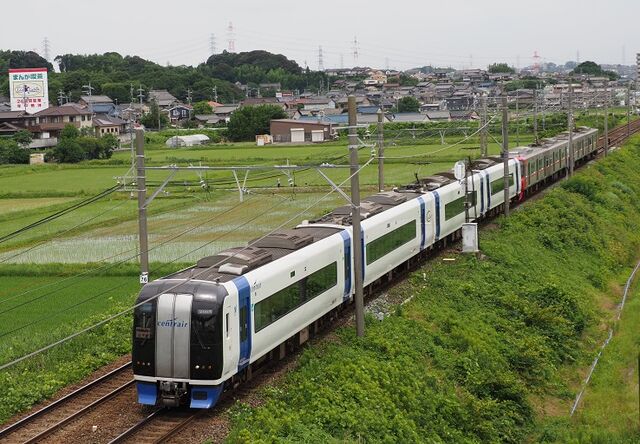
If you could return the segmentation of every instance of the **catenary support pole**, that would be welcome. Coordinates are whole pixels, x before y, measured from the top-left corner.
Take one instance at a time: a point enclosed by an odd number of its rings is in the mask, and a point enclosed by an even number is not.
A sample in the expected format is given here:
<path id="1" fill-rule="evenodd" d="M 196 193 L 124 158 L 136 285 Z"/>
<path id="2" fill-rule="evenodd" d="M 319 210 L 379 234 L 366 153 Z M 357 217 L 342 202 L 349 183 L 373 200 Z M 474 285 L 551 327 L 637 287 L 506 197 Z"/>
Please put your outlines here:
<path id="1" fill-rule="evenodd" d="M 136 180 L 138 199 L 138 220 L 139 230 L 140 262 L 140 282 L 143 284 L 148 282 L 149 265 L 148 254 L 147 214 L 146 213 L 146 183 L 144 153 L 144 131 L 139 128 L 136 132 L 136 161 L 137 173 Z"/>
<path id="2" fill-rule="evenodd" d="M 351 194 L 353 241 L 354 271 L 355 299 L 356 321 L 356 328 L 357 336 L 360 337 L 364 335 L 364 312 L 363 289 L 363 251 L 361 243 L 360 208 L 358 147 L 356 105 L 355 96 L 349 95 L 348 99 L 349 145 L 351 181 Z"/>
<path id="3" fill-rule="evenodd" d="M 568 130 L 569 134 L 568 141 L 569 167 L 569 177 L 573 176 L 574 171 L 575 157 L 574 149 L 573 144 L 573 88 L 572 79 L 570 79 L 569 88 L 569 99 L 568 104 L 569 108 L 568 117 Z"/>
<path id="4" fill-rule="evenodd" d="M 533 112 L 534 112 L 533 119 L 534 141 L 535 144 L 538 144 L 539 140 L 538 135 L 538 98 L 537 89 L 534 89 L 533 92 L 534 107 Z"/>
<path id="5" fill-rule="evenodd" d="M 626 105 L 627 103 L 627 139 L 630 138 L 630 125 L 631 119 L 630 121 L 631 101 L 630 87 L 631 89 L 630 82 L 627 86 Z"/>
<path id="6" fill-rule="evenodd" d="M 488 157 L 488 149 L 487 145 L 488 137 L 488 129 L 487 106 L 487 99 L 484 93 L 481 97 L 481 128 L 480 137 L 481 157 Z"/>
<path id="7" fill-rule="evenodd" d="M 504 173 L 503 177 L 504 181 L 504 212 L 505 218 L 509 216 L 510 199 L 509 198 L 509 164 L 508 166 L 509 157 L 508 122 L 508 104 L 507 97 L 503 95 L 502 100 L 502 136 L 503 140 L 502 147 L 502 153 L 504 168 Z"/>
<path id="8" fill-rule="evenodd" d="M 377 133 L 378 155 L 378 188 L 379 192 L 384 191 L 384 141 L 383 124 L 384 115 L 382 109 L 380 108 L 377 113 Z"/>
<path id="9" fill-rule="evenodd" d="M 608 121 L 609 113 L 609 102 L 610 98 L 609 89 L 609 85 L 607 81 L 605 84 L 605 102 L 604 107 L 605 111 L 604 126 L 604 152 L 605 158 L 608 154 L 609 148 Z"/>

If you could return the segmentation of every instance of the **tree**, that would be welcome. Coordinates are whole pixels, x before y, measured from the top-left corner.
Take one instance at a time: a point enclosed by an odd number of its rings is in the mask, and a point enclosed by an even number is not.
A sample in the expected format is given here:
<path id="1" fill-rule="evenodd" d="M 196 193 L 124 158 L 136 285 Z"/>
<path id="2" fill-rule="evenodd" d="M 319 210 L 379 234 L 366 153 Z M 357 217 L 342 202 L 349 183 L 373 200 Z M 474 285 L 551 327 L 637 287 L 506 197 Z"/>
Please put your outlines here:
<path id="1" fill-rule="evenodd" d="M 159 129 L 158 124 L 160 122 L 160 127 L 167 126 L 168 122 L 168 118 L 165 114 L 160 111 L 159 107 L 156 102 L 152 102 L 150 107 L 150 111 L 146 114 L 140 119 L 141 123 L 147 128 L 154 128 Z"/>
<path id="2" fill-rule="evenodd" d="M 409 96 L 405 96 L 399 100 L 398 105 L 398 113 L 409 112 L 418 112 L 420 109 L 420 103 L 415 97 Z"/>
<path id="3" fill-rule="evenodd" d="M 85 152 L 80 144 L 78 143 L 77 138 L 62 138 L 54 149 L 53 154 L 57 162 L 64 163 L 76 163 L 82 161 L 85 157 Z"/>
<path id="4" fill-rule="evenodd" d="M 515 73 L 515 70 L 506 63 L 494 63 L 488 66 L 488 72 L 491 73 Z"/>
<path id="5" fill-rule="evenodd" d="M 60 139 L 63 140 L 72 140 L 76 139 L 80 136 L 80 132 L 75 126 L 71 124 L 68 124 L 61 130 L 60 135 Z"/>
<path id="6" fill-rule="evenodd" d="M 211 114 L 213 113 L 213 109 L 210 104 L 206 101 L 200 101 L 193 104 L 193 110 L 194 114 L 201 115 Z"/>
<path id="7" fill-rule="evenodd" d="M 20 147 L 15 140 L 7 139 L 0 139 L 0 164 L 29 164 L 30 155 L 26 149 Z"/>
<path id="8" fill-rule="evenodd" d="M 279 106 L 271 105 L 260 105 L 258 106 L 244 106 L 235 111 L 231 116 L 227 129 L 228 134 L 230 139 L 234 141 L 251 140 L 258 134 L 265 134 L 269 132 L 271 119 L 281 119 L 286 118 L 286 114 Z"/>
<path id="9" fill-rule="evenodd" d="M 607 77 L 611 80 L 615 80 L 619 77 L 616 72 L 603 70 L 601 66 L 591 61 L 586 61 L 574 67 L 573 74 L 582 74 L 597 77 Z"/>
<path id="10" fill-rule="evenodd" d="M 18 131 L 17 133 L 13 135 L 12 139 L 21 146 L 21 147 L 26 148 L 29 146 L 32 141 L 32 133 L 27 130 L 22 130 Z"/>

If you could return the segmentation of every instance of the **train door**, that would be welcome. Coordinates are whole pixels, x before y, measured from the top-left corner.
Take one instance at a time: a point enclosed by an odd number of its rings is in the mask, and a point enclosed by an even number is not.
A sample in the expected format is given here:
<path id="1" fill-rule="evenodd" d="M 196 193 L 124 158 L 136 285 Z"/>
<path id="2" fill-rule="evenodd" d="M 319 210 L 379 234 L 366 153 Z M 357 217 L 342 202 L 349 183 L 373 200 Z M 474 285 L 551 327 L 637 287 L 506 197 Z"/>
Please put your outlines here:
<path id="1" fill-rule="evenodd" d="M 239 319 L 237 295 L 231 294 L 225 298 L 223 308 L 223 345 L 224 367 L 222 371 L 223 375 L 231 372 L 235 373 L 237 366 L 239 355 Z"/>
<path id="2" fill-rule="evenodd" d="M 243 370 L 250 362 L 252 338 L 251 335 L 251 314 L 252 310 L 251 303 L 251 288 L 246 278 L 242 276 L 233 280 L 238 292 L 239 324 L 239 334 L 240 344 L 239 348 L 240 354 L 238 362 L 238 371 Z"/>
<path id="3" fill-rule="evenodd" d="M 190 359 L 191 311 L 193 296 L 189 294 L 162 294 L 158 299 L 157 307 L 156 336 L 156 373 L 158 377 L 179 378 L 189 379 L 190 375 L 189 367 Z"/>

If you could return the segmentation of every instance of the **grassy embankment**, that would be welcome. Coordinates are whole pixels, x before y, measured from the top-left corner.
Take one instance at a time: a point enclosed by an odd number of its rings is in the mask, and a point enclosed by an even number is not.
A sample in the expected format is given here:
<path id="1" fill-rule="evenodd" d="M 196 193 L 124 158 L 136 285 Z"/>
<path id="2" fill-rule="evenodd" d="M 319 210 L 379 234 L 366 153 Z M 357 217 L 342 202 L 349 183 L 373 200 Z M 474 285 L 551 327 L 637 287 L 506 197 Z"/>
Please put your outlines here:
<path id="1" fill-rule="evenodd" d="M 352 327 L 343 328 L 303 352 L 298 367 L 283 382 L 264 390 L 264 402 L 260 407 L 236 406 L 229 442 L 442 442 L 520 442 L 528 440 L 564 441 L 567 425 L 580 429 L 579 423 L 554 427 L 547 418 L 567 416 L 583 374 L 604 335 L 619 295 L 611 291 L 611 282 L 619 282 L 637 258 L 640 245 L 640 144 L 637 138 L 627 148 L 594 165 L 511 216 L 497 221 L 498 229 L 486 228 L 481 235 L 482 258 L 445 253 L 456 261 L 433 261 L 403 284 L 390 291 L 389 298 L 398 301 L 414 297 L 381 322 L 368 318 L 366 337 L 356 338 Z M 636 358 L 625 354 L 635 347 L 635 337 L 624 352 L 627 361 L 621 361 L 630 379 L 638 378 L 628 361 Z M 640 435 L 630 426 L 622 436 L 640 440 Z M 599 425 L 585 413 L 583 419 L 595 428 Z M 632 300 L 628 308 L 627 320 L 638 303 Z M 607 385 L 595 379 L 594 387 Z"/>

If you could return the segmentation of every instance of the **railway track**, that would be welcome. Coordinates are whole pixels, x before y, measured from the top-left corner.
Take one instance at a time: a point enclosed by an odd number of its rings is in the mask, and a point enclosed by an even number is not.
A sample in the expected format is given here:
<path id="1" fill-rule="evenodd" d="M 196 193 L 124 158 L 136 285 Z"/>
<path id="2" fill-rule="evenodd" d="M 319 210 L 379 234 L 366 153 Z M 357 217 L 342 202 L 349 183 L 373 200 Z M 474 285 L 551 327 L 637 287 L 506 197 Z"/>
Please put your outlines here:
<path id="1" fill-rule="evenodd" d="M 178 409 L 170 409 L 165 407 L 155 411 L 111 441 L 109 444 L 115 444 L 129 442 L 140 444 L 153 444 L 165 442 L 193 420 L 204 412 L 204 410 Z"/>
<path id="2" fill-rule="evenodd" d="M 623 125 L 615 128 L 609 131 L 609 147 L 618 146 L 627 139 L 627 134 L 633 135 L 640 132 L 640 119 L 632 121 L 629 125 Z M 600 136 L 597 142 L 597 145 L 599 153 L 604 151 L 604 136 Z"/>
<path id="3" fill-rule="evenodd" d="M 55 432 L 72 421 L 81 417 L 97 406 L 110 399 L 127 388 L 133 385 L 134 381 L 131 374 L 131 362 L 119 367 L 39 410 L 0 431 L 0 443 L 33 443 L 38 442 Z"/>

